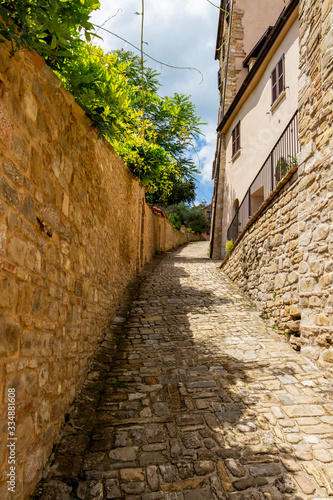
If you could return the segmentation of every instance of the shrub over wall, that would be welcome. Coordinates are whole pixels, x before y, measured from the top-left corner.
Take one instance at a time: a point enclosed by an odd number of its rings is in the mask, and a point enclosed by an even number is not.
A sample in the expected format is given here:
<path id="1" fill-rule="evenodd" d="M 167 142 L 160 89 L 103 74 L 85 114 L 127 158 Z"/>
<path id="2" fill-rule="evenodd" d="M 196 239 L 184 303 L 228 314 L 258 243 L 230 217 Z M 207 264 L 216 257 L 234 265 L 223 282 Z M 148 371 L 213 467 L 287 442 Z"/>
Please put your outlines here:
<path id="1" fill-rule="evenodd" d="M 226 253 L 228 254 L 230 252 L 234 245 L 234 240 L 232 239 L 230 240 L 228 240 L 225 246 Z"/>

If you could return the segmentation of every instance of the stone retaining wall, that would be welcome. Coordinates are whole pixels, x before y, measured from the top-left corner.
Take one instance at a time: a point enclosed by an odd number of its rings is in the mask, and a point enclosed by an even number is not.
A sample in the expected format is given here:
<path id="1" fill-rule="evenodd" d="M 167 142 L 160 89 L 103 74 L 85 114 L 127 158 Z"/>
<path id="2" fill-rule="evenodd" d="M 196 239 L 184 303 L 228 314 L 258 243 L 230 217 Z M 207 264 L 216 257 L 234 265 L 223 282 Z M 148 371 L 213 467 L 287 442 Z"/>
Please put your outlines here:
<path id="1" fill-rule="evenodd" d="M 332 131 L 333 115 L 333 8 L 331 0 L 300 0 L 300 60 L 299 105 L 300 112 L 299 135 L 303 154 L 300 172 L 304 189 L 299 198 L 299 219 L 302 223 L 303 234 L 300 238 L 300 251 L 305 258 L 300 269 L 300 302 L 302 311 L 301 334 L 303 341 L 303 350 L 326 362 L 333 363 L 333 203 L 333 135 Z"/>
<path id="2" fill-rule="evenodd" d="M 223 270 L 256 304 L 264 318 L 270 319 L 273 326 L 281 333 L 291 334 L 290 340 L 297 350 L 324 364 L 326 369 L 332 369 L 326 362 L 333 363 L 332 347 L 333 341 L 332 335 L 333 325 L 332 310 L 333 306 L 332 291 L 333 264 L 332 255 L 333 251 L 332 228 L 333 198 L 331 194 L 333 190 L 333 173 L 330 155 L 315 162 L 310 169 L 306 171 L 306 162 L 302 162 L 295 174 L 286 185 L 281 188 L 274 198 L 248 225 L 221 266 Z"/>
<path id="3" fill-rule="evenodd" d="M 81 383 L 84 373 L 101 337 L 116 309 L 124 289 L 132 277 L 158 251 L 163 251 L 200 237 L 182 233 L 172 227 L 166 219 L 156 216 L 145 202 L 144 189 L 109 145 L 98 139 L 90 121 L 40 57 L 21 52 L 10 58 L 5 45 L 0 46 L 0 371 L 0 498 L 8 498 L 7 482 L 9 469 L 7 461 L 7 388 L 16 388 L 16 452 L 15 460 L 16 490 L 13 499 L 25 499 L 34 488 L 51 451 L 67 412 Z"/>
<path id="4" fill-rule="evenodd" d="M 298 288 L 298 268 L 302 257 L 297 251 L 299 234 L 297 196 L 299 181 L 296 171 L 293 177 L 277 193 L 274 199 L 243 233 L 232 250 L 224 261 L 222 267 L 229 277 L 239 285 L 259 307 L 264 317 L 270 318 L 280 331 L 298 332 L 300 315 Z"/>

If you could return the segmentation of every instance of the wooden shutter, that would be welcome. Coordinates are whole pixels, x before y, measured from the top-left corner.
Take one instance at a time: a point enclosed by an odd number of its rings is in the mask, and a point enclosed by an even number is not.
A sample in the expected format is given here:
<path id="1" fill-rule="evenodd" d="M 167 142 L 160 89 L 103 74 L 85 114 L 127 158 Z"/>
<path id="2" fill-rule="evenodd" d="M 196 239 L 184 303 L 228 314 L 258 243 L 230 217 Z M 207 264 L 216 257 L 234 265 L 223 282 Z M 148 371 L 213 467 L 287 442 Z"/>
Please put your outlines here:
<path id="1" fill-rule="evenodd" d="M 272 106 L 279 96 L 285 89 L 285 75 L 284 54 L 282 57 L 274 68 L 271 74 L 272 99 L 271 104 L 272 104 Z"/>

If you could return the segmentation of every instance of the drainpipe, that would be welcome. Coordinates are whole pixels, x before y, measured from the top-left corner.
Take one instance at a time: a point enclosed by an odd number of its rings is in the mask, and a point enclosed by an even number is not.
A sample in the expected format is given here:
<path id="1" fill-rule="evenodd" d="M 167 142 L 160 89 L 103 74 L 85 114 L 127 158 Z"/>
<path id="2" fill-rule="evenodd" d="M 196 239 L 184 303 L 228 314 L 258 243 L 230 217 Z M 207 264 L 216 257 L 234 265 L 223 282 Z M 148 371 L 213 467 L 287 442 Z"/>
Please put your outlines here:
<path id="1" fill-rule="evenodd" d="M 217 143 L 217 147 L 218 155 L 215 159 L 216 161 L 216 171 L 215 175 L 216 179 L 216 188 L 214 204 L 213 218 L 211 226 L 211 232 L 210 251 L 210 259 L 212 259 L 213 250 L 214 244 L 215 226 L 216 212 L 217 199 L 218 189 L 219 180 L 220 162 L 221 137 L 221 136 L 220 135 Z"/>
<path id="2" fill-rule="evenodd" d="M 226 92 L 227 77 L 228 67 L 230 48 L 231 34 L 232 27 L 233 11 L 234 0 L 232 0 L 231 3 L 229 17 L 230 17 L 229 26 L 228 43 L 226 59 L 225 73 L 224 82 L 223 94 L 222 103 L 222 119 L 224 115 L 225 100 Z"/>

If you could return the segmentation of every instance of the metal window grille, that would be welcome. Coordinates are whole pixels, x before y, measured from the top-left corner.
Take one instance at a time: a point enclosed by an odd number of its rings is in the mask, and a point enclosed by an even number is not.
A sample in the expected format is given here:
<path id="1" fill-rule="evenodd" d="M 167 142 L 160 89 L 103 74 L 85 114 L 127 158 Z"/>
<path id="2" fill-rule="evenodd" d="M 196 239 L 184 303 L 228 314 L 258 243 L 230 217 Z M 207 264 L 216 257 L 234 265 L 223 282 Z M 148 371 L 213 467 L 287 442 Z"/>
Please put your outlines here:
<path id="1" fill-rule="evenodd" d="M 228 240 L 236 240 L 238 236 L 244 229 L 250 217 L 253 216 L 256 210 L 253 206 L 253 198 L 251 203 L 251 194 L 254 194 L 258 189 L 262 188 L 264 201 L 291 168 L 297 165 L 297 155 L 300 151 L 300 145 L 298 139 L 298 112 L 297 110 L 280 137 L 256 176 L 249 188 L 238 209 L 236 207 L 235 215 L 228 229 L 227 234 Z"/>

